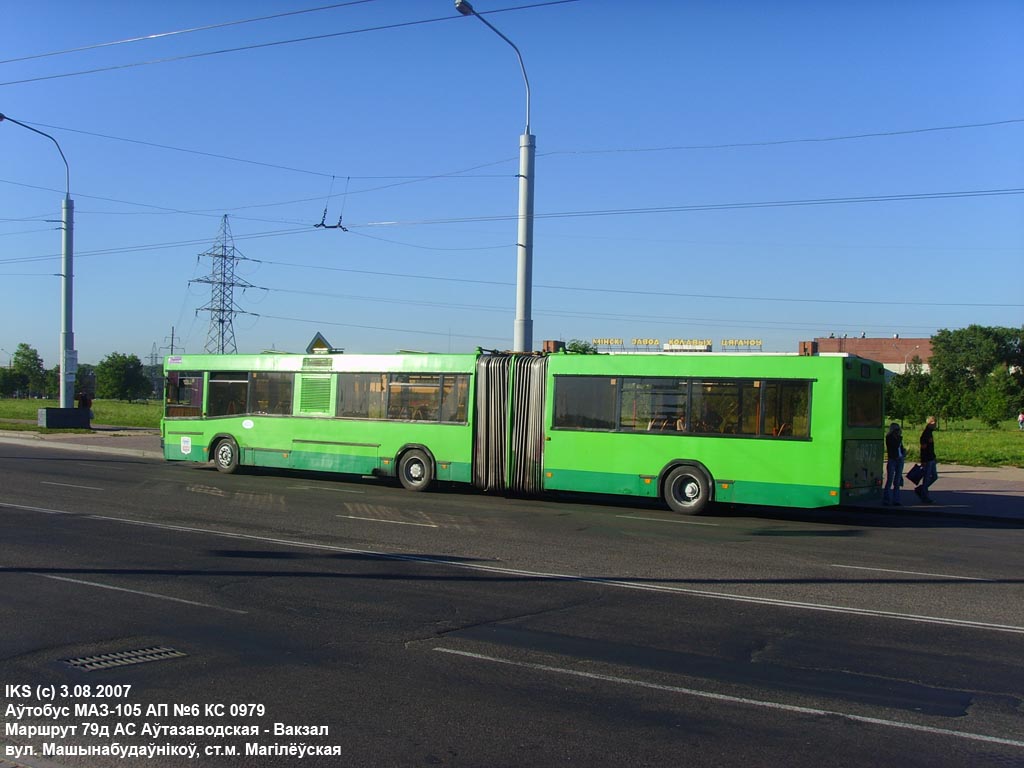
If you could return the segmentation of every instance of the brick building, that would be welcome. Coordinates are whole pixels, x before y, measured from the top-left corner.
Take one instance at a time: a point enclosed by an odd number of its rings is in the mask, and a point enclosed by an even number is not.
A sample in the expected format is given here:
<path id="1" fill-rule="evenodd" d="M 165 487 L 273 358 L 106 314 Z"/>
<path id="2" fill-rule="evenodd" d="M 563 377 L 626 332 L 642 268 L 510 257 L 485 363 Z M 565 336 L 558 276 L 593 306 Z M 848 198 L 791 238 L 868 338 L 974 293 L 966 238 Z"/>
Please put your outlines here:
<path id="1" fill-rule="evenodd" d="M 833 352 L 846 352 L 881 362 L 887 370 L 897 374 L 904 373 L 909 363 L 918 357 L 922 363 L 924 371 L 928 371 L 932 351 L 931 338 L 902 338 L 895 336 L 889 338 L 839 337 L 830 336 L 799 342 L 799 354 L 806 355 Z"/>

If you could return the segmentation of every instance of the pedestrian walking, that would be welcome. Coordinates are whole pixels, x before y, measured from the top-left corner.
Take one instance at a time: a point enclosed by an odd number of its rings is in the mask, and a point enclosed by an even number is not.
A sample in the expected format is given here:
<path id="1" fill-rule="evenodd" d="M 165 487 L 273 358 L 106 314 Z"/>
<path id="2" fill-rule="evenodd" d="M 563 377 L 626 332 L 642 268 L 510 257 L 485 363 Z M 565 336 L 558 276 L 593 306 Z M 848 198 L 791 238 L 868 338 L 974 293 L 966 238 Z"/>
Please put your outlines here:
<path id="1" fill-rule="evenodd" d="M 930 498 L 929 489 L 938 478 L 936 457 L 933 433 L 936 429 L 936 420 L 935 416 L 929 416 L 920 438 L 920 461 L 924 474 L 920 484 L 915 487 L 915 492 L 923 503 L 930 504 L 934 501 Z"/>
<path id="2" fill-rule="evenodd" d="M 1024 431 L 1024 409 L 1021 409 L 1017 418 L 1018 422 L 1019 430 Z"/>
<path id="3" fill-rule="evenodd" d="M 902 440 L 902 429 L 898 423 L 892 422 L 886 435 L 885 440 L 887 454 L 886 471 L 886 479 L 883 494 L 883 505 L 891 505 L 900 506 L 900 491 L 903 484 L 903 470 L 906 452 Z"/>

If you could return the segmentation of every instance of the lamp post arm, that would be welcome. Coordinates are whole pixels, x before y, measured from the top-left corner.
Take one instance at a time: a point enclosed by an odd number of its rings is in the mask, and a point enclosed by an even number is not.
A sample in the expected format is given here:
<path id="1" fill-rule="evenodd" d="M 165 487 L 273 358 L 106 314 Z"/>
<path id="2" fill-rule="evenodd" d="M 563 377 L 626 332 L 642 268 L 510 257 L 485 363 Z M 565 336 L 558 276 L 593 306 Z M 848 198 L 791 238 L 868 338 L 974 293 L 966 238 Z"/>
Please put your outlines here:
<path id="1" fill-rule="evenodd" d="M 526 90 L 526 121 L 525 134 L 530 134 L 530 118 L 531 112 L 530 107 L 531 95 L 530 86 L 523 58 L 517 46 L 507 37 L 475 10 L 470 7 L 470 14 L 477 18 L 502 39 L 511 46 L 517 57 L 520 66 L 524 81 Z M 464 3 L 463 6 L 468 6 L 468 3 Z"/>
<path id="2" fill-rule="evenodd" d="M 22 122 L 0 113 L 0 122 L 6 120 L 49 139 L 55 144 L 66 167 L 66 198 L 70 198 L 70 174 L 69 165 L 63 152 L 59 144 L 55 138 L 48 134 Z"/>

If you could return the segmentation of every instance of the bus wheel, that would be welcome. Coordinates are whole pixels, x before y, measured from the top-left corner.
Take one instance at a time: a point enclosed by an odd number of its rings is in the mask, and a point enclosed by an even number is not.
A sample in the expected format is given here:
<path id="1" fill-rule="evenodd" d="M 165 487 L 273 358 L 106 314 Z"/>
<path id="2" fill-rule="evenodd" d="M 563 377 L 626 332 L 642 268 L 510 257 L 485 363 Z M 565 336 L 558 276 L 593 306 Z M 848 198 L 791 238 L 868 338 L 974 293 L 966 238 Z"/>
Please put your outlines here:
<path id="1" fill-rule="evenodd" d="M 699 514 L 705 509 L 710 497 L 710 484 L 703 471 L 694 467 L 686 466 L 681 466 L 673 469 L 666 478 L 663 492 L 664 500 L 672 511 L 684 514 Z"/>
<path id="2" fill-rule="evenodd" d="M 422 450 L 414 449 L 404 454 L 399 462 L 398 471 L 399 480 L 404 488 L 411 491 L 422 491 L 428 488 L 433 480 L 433 470 L 431 460 Z"/>
<path id="3" fill-rule="evenodd" d="M 239 450 L 236 442 L 231 438 L 224 438 L 217 442 L 213 451 L 213 458 L 214 464 L 218 471 L 230 474 L 236 472 L 239 466 Z"/>

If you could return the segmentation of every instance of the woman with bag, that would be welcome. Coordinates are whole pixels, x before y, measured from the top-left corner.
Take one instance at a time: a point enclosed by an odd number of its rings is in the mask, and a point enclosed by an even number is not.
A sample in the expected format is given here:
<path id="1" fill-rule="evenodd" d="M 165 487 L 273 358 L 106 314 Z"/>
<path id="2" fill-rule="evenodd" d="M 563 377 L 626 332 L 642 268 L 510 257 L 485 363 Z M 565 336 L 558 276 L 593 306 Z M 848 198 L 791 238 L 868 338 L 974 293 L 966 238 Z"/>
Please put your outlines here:
<path id="1" fill-rule="evenodd" d="M 887 453 L 886 472 L 886 480 L 883 493 L 883 505 L 893 504 L 900 507 L 900 490 L 903 484 L 903 467 L 906 453 L 902 441 L 902 430 L 898 423 L 892 422 L 885 439 Z"/>
<path id="2" fill-rule="evenodd" d="M 933 503 L 929 493 L 929 488 L 938 478 L 936 457 L 933 433 L 937 426 L 935 416 L 929 416 L 924 429 L 920 437 L 920 460 L 924 473 L 920 484 L 916 486 L 914 490 L 922 502 L 929 504 Z"/>

